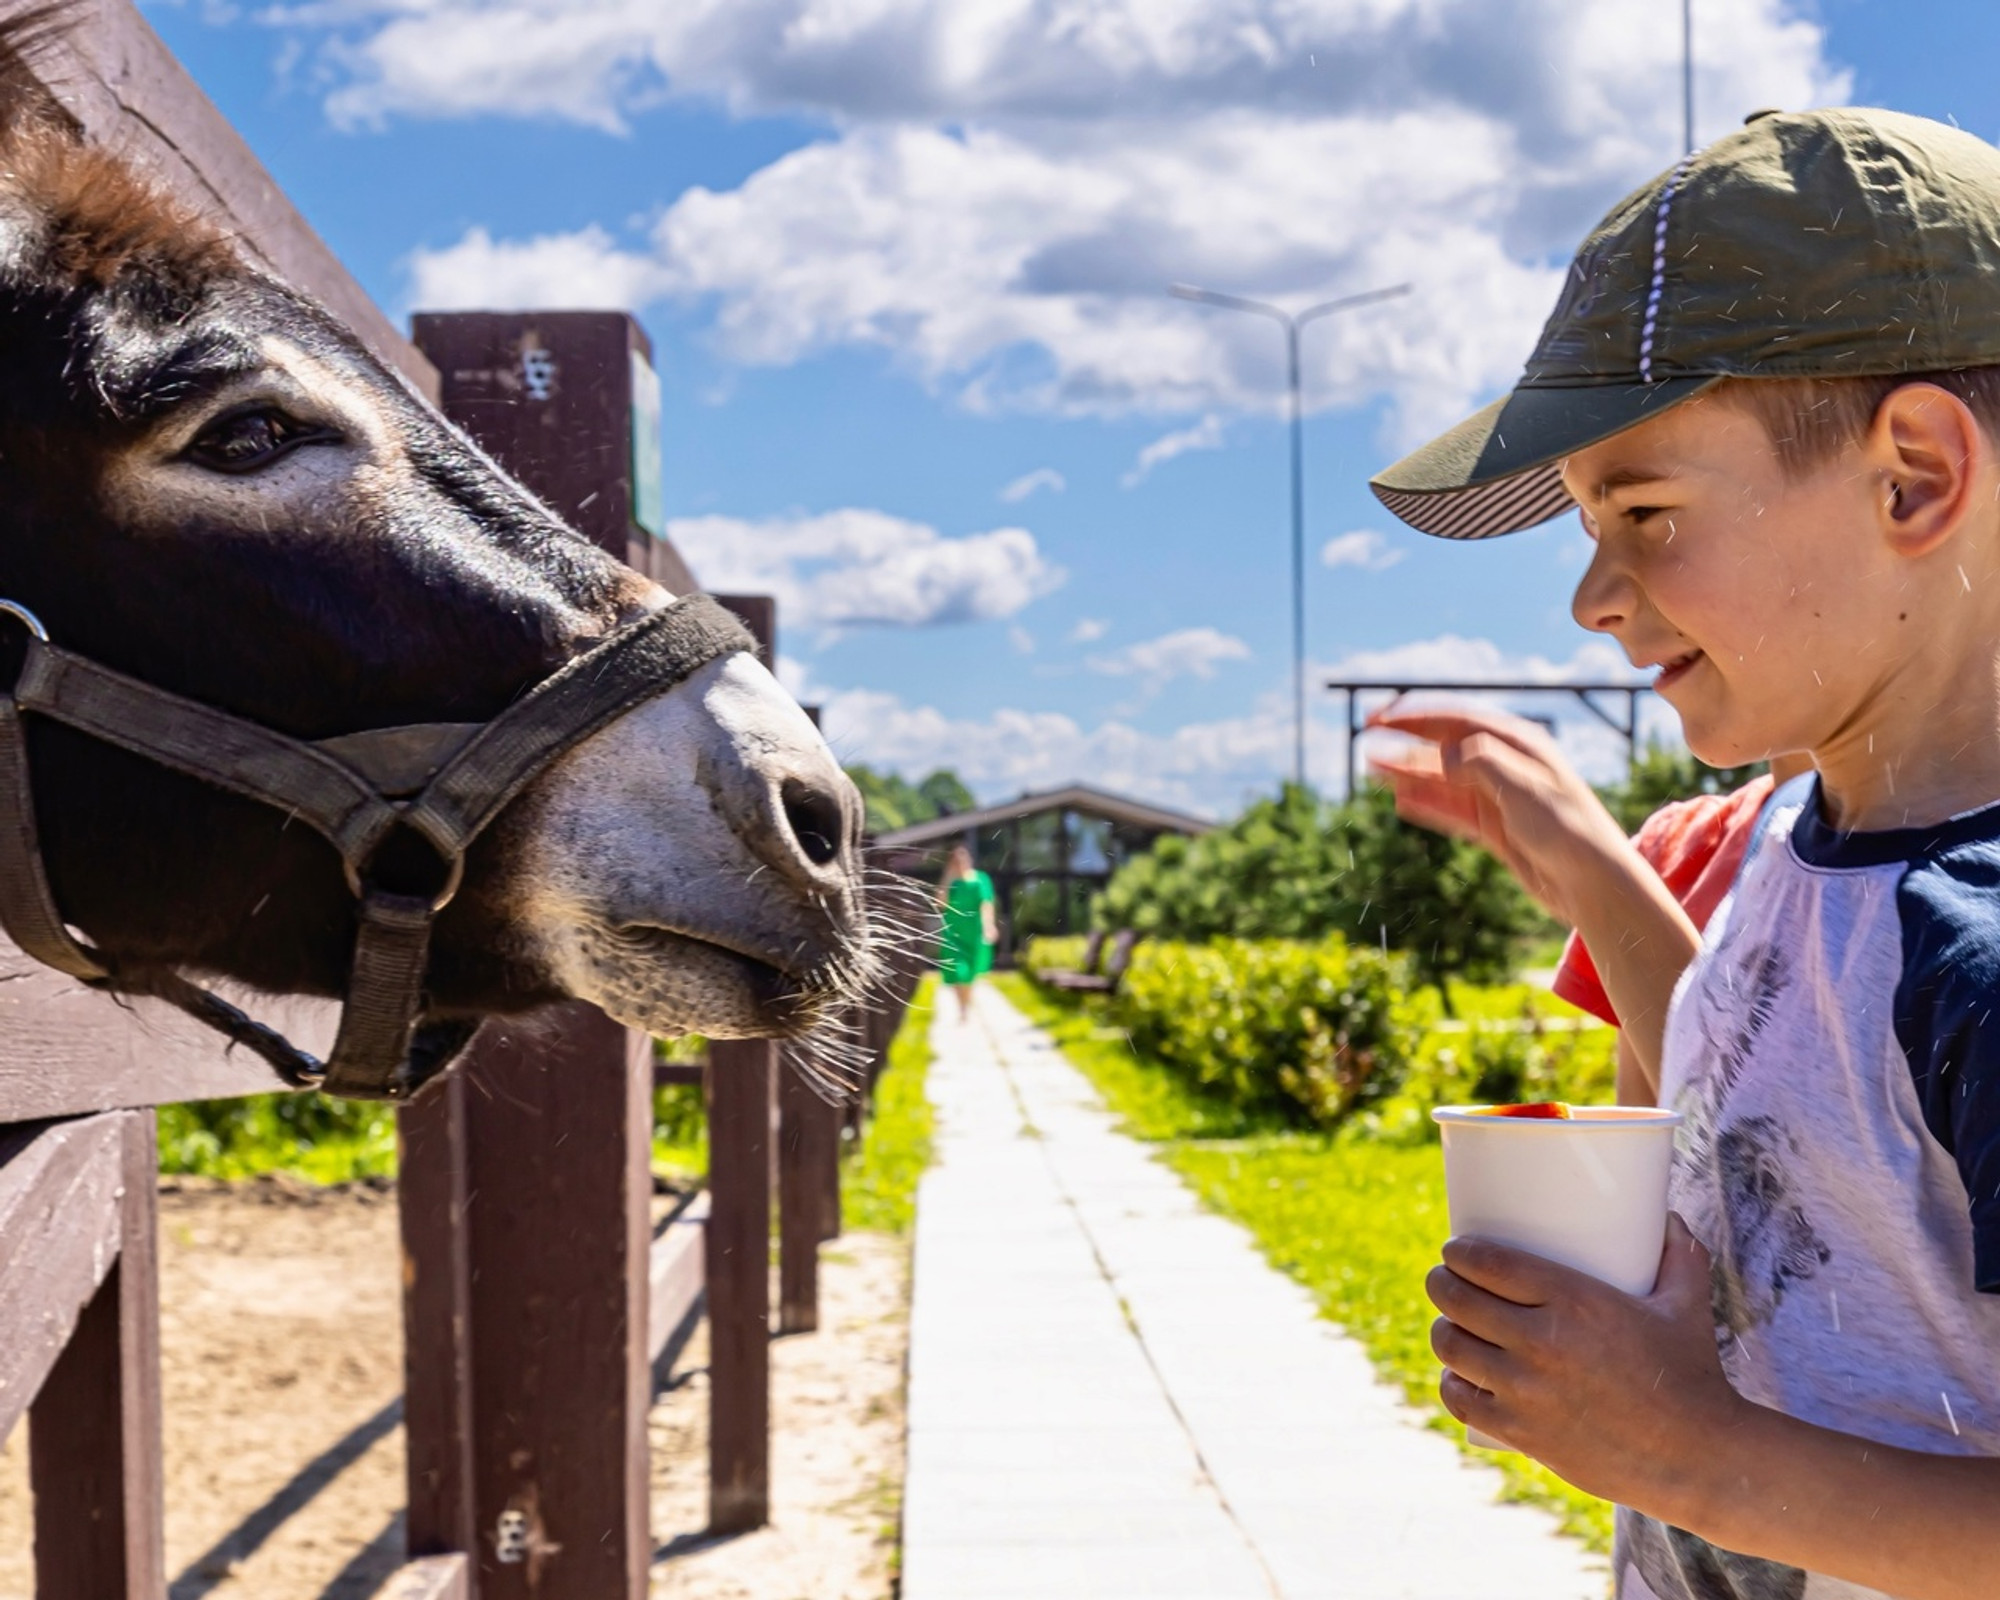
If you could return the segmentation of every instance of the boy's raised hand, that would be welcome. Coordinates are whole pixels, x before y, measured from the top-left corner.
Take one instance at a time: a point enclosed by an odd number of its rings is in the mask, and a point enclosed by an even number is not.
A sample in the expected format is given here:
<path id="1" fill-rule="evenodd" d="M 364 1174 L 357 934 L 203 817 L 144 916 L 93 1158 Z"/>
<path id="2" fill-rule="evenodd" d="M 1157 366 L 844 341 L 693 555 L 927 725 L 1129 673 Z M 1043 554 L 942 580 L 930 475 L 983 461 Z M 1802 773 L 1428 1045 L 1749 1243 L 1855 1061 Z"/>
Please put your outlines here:
<path id="1" fill-rule="evenodd" d="M 1745 1404 L 1726 1381 L 1717 1353 L 1711 1310 L 1709 1256 L 1677 1216 L 1672 1216 L 1656 1287 L 1650 1296 L 1633 1297 L 1583 1274 L 1523 1252 L 1475 1239 L 1453 1239 L 1427 1280 L 1427 1293 L 1443 1314 L 1432 1328 L 1432 1348 L 1447 1368 L 1440 1395 L 1453 1416 L 1537 1459 L 1580 1488 L 1618 1503 L 1643 1507 L 1672 1506 L 1688 1489 L 1689 1468 L 1711 1456 Z"/>
<path id="2" fill-rule="evenodd" d="M 1370 757 L 1370 772 L 1391 785 L 1399 815 L 1411 822 L 1475 842 L 1491 851 L 1510 869 L 1525 890 L 1554 915 L 1573 924 L 1581 920 L 1576 891 L 1586 879 L 1588 860 L 1632 855 L 1625 836 L 1599 798 L 1569 764 L 1544 729 L 1524 719 L 1480 708 L 1404 711 L 1391 707 L 1370 717 L 1368 727 L 1399 732 L 1420 742 L 1403 753 Z"/>

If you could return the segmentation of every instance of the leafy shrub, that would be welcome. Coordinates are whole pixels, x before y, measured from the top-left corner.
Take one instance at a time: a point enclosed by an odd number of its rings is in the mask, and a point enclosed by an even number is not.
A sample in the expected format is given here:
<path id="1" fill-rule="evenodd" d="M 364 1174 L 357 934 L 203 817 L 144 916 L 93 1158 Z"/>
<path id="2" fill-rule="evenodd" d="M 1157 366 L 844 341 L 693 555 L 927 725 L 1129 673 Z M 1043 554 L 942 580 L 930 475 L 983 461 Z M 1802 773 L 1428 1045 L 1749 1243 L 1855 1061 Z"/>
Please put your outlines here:
<path id="1" fill-rule="evenodd" d="M 396 1124 L 393 1106 L 377 1102 L 350 1101 L 306 1091 L 164 1105 L 158 1112 L 160 1164 L 162 1172 L 238 1179 L 282 1170 L 322 1184 L 393 1175 L 396 1164 Z"/>
<path id="2" fill-rule="evenodd" d="M 1487 987 L 1451 982 L 1451 1016 L 1437 989 L 1411 985 L 1409 959 L 1332 936 L 1316 942 L 1220 939 L 1199 945 L 1149 940 L 1138 947 L 1119 994 L 1090 1013 L 1115 1023 L 1137 1058 L 1169 1071 L 1205 1100 L 1256 1120 L 1323 1129 L 1350 1122 L 1357 1132 L 1406 1144 L 1436 1139 L 1429 1111 L 1444 1104 L 1559 1099 L 1588 1104 L 1612 1099 L 1616 1034 L 1544 991 L 1521 985 Z M 1079 941 L 1042 941 L 1031 953 L 1029 965 L 1064 966 L 1081 957 Z"/>
<path id="3" fill-rule="evenodd" d="M 1370 786 L 1346 805 L 1329 805 L 1307 789 L 1289 785 L 1275 798 L 1256 802 L 1232 823 L 1193 840 L 1170 836 L 1116 873 L 1092 909 L 1100 928 L 1133 927 L 1152 937 L 1188 941 L 1217 938 L 1317 940 L 1338 933 L 1353 942 L 1408 952 L 1419 980 L 1436 984 L 1451 974 L 1478 982 L 1507 978 L 1527 939 L 1549 925 L 1495 858 L 1474 846 L 1401 823 L 1387 791 Z"/>
<path id="4" fill-rule="evenodd" d="M 1315 943 L 1221 939 L 1204 945 L 1158 942 L 1140 944 L 1112 1010 L 1137 1050 L 1248 1112 L 1274 1111 L 1301 1125 L 1330 1127 L 1354 1109 L 1393 1093 L 1408 1062 L 1410 1047 L 1436 1009 L 1435 995 L 1409 992 L 1405 959 L 1331 936 Z"/>
<path id="5" fill-rule="evenodd" d="M 1444 1105 L 1560 1100 L 1580 1104 L 1608 1103 L 1614 1098 L 1616 1031 L 1539 992 L 1516 987 L 1477 994 L 1479 1014 L 1471 1020 L 1438 1020 L 1423 1036 L 1397 1093 L 1359 1121 L 1364 1132 L 1400 1143 L 1433 1142 L 1439 1137 L 1430 1111 Z"/>
<path id="6" fill-rule="evenodd" d="M 1026 971 L 1051 970 L 1081 970 L 1088 940 L 1083 936 L 1038 936 L 1025 941 L 1017 964 Z"/>

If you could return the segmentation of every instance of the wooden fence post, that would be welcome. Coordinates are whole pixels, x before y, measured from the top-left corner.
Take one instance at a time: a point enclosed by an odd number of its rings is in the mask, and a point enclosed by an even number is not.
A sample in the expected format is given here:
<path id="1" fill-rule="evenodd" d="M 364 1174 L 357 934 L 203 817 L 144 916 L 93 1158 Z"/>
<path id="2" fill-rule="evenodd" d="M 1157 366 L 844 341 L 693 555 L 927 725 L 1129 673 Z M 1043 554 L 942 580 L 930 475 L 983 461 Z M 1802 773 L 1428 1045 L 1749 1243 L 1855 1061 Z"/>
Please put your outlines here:
<path id="1" fill-rule="evenodd" d="M 448 1230 L 418 1214 L 404 1224 L 414 1278 L 411 1315 L 464 1295 L 464 1335 L 413 1330 L 413 1361 L 422 1347 L 429 1389 L 410 1417 L 411 1503 L 424 1505 L 426 1538 L 459 1540 L 469 1504 L 478 1600 L 644 1600 L 650 1556 L 647 1447 L 651 1088 L 651 1044 L 584 1006 L 567 1006 L 522 1030 L 488 1026 L 462 1067 L 457 1111 L 414 1107 L 408 1125 L 420 1160 L 463 1161 L 463 1179 L 443 1172 L 404 1186 L 405 1211 L 463 1206 L 465 1264 L 453 1262 Z M 441 408 L 538 495 L 599 545 L 677 592 L 694 587 L 685 565 L 660 534 L 657 386 L 644 333 L 620 312 L 419 314 L 414 340 L 439 371 Z M 461 1133 L 424 1123 L 458 1116 Z"/>
<path id="2" fill-rule="evenodd" d="M 719 1534 L 743 1532 L 762 1526 L 769 1517 L 769 1279 L 770 1221 L 769 1154 L 777 1048 L 770 1040 L 716 1040 L 710 1042 L 707 1086 L 712 1208 L 706 1236 L 707 1301 L 710 1326 L 710 1531 Z"/>
<path id="3" fill-rule="evenodd" d="M 453 1071 L 412 1104 L 399 1108 L 398 1197 L 404 1264 L 405 1391 L 404 1414 L 407 1451 L 407 1549 L 412 1558 L 478 1549 L 472 1466 L 472 1391 L 466 1080 L 463 1071 Z"/>
<path id="4" fill-rule="evenodd" d="M 156 1197 L 157 1156 L 154 1112 L 119 1112 L 122 1174 L 118 1257 L 86 1306 L 30 1408 L 30 1471 L 34 1493 L 36 1595 L 64 1600 L 158 1600 L 165 1592 Z"/>
<path id="5" fill-rule="evenodd" d="M 778 1053 L 780 1286 L 779 1332 L 788 1334 L 814 1331 L 818 1326 L 818 1253 L 821 1242 L 838 1236 L 838 1162 L 840 1111 L 815 1093 L 781 1047 Z"/>

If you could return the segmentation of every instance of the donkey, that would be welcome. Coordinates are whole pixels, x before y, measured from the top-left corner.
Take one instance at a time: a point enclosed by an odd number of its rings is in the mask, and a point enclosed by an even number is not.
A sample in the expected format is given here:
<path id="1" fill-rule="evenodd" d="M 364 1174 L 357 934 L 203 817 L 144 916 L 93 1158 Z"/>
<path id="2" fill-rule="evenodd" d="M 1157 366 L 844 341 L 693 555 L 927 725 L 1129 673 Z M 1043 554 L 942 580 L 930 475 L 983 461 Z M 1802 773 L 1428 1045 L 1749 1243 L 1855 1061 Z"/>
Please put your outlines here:
<path id="1" fill-rule="evenodd" d="M 55 644 L 125 676 L 304 741 L 406 725 L 486 723 L 599 640 L 674 599 L 573 532 L 411 391 L 322 306 L 250 264 L 223 230 L 81 135 L 36 85 L 25 63 L 61 24 L 60 7 L 37 7 L 0 20 L 0 595 L 33 615 Z M 602 727 L 541 772 L 469 847 L 458 892 L 435 918 L 423 981 L 423 1021 L 437 1025 L 581 997 L 637 1029 L 730 1036 L 803 1032 L 867 979 L 874 961 L 861 889 L 858 797 L 809 721 L 752 656 L 729 652 Z M 89 940 L 121 991 L 163 992 L 185 974 L 221 977 L 271 994 L 339 995 L 356 945 L 356 903 L 335 850 L 284 813 L 47 718 L 22 719 L 48 894 L 60 920 Z M 0 688 L 21 666 L 21 629 L 0 627 Z"/>

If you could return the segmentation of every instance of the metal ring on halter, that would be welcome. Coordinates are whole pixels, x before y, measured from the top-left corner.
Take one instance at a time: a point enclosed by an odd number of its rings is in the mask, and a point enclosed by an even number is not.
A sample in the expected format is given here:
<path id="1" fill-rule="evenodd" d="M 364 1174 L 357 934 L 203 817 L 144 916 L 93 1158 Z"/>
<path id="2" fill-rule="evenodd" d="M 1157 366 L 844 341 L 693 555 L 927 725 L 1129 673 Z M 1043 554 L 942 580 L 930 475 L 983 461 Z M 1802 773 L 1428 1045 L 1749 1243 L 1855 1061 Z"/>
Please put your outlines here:
<path id="1" fill-rule="evenodd" d="M 10 600 L 0 599 L 0 612 L 12 616 L 21 622 L 36 640 L 48 644 L 50 636 L 39 618 L 28 608 Z"/>
<path id="2" fill-rule="evenodd" d="M 465 869 L 464 858 L 462 854 L 449 857 L 446 881 L 430 900 L 430 909 L 434 912 L 442 911 L 455 897 L 462 884 Z M 348 887 L 357 900 L 363 898 L 367 890 L 359 867 L 353 862 L 343 860 L 343 867 Z"/>

